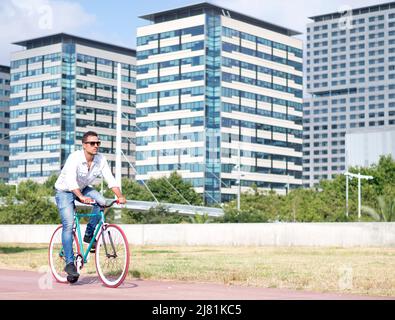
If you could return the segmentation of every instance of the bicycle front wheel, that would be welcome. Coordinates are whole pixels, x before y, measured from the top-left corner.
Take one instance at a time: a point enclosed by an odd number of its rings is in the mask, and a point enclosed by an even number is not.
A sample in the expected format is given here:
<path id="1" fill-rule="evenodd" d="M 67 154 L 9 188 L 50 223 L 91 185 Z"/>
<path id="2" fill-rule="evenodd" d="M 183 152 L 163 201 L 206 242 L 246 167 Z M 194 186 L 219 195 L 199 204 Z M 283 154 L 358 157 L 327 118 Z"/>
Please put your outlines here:
<path id="1" fill-rule="evenodd" d="M 64 270 L 66 263 L 66 259 L 62 243 L 62 233 L 63 229 L 60 224 L 54 232 L 51 238 L 49 246 L 48 255 L 48 260 L 51 271 L 53 275 L 57 282 L 64 283 L 68 283 L 67 278 L 67 274 Z M 75 233 L 73 235 L 73 245 L 74 253 L 78 251 L 78 242 Z"/>
<path id="2" fill-rule="evenodd" d="M 96 247 L 95 259 L 97 272 L 102 282 L 108 287 L 115 288 L 122 284 L 128 273 L 130 256 L 128 241 L 122 229 L 116 225 L 107 225 L 103 227 L 100 235 L 99 235 Z"/>

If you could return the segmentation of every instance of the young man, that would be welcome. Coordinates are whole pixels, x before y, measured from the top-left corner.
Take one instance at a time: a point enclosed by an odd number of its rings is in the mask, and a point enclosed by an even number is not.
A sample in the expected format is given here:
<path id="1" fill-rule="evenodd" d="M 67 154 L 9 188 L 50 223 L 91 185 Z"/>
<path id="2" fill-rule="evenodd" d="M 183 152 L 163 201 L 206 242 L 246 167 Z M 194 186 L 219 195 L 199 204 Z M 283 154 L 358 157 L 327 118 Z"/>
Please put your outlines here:
<path id="1" fill-rule="evenodd" d="M 76 281 L 79 276 L 74 261 L 73 243 L 72 232 L 73 228 L 75 207 L 74 202 L 76 199 L 82 203 L 89 204 L 94 201 L 101 205 L 105 205 L 105 200 L 100 193 L 90 186 L 96 178 L 103 176 L 107 183 L 117 197 L 120 203 L 126 203 L 126 199 L 121 193 L 120 188 L 111 172 L 107 162 L 104 156 L 98 152 L 100 141 L 96 132 L 90 131 L 83 135 L 82 140 L 83 150 L 76 151 L 70 154 L 55 184 L 56 194 L 55 198 L 61 218 L 63 228 L 62 235 L 62 242 L 65 254 L 66 262 L 65 271 L 72 280 Z M 96 226 L 100 219 L 100 216 L 95 216 L 90 218 L 83 241 L 89 243 L 91 240 Z M 100 209 L 98 205 L 94 205 L 91 213 L 95 214 L 99 213 Z"/>

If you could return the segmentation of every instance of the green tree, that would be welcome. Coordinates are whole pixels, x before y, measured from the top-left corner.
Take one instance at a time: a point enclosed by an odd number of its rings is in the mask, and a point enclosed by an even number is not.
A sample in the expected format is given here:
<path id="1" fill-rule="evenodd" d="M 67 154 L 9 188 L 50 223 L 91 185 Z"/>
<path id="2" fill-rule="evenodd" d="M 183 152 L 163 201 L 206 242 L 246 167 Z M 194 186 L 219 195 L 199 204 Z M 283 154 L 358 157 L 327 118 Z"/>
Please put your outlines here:
<path id="1" fill-rule="evenodd" d="M 292 191 L 284 198 L 284 205 L 281 211 L 281 221 L 288 222 L 315 222 L 322 221 L 322 216 L 317 208 L 320 208 L 323 204 L 323 200 L 321 196 L 318 191 L 310 189 L 297 189 Z"/>
<path id="2" fill-rule="evenodd" d="M 287 195 L 280 195 L 272 191 L 260 191 L 253 185 L 250 191 L 241 195 L 241 210 L 237 210 L 237 200 L 230 201 L 224 205 L 225 216 L 218 218 L 210 218 L 206 215 L 191 217 L 183 216 L 177 213 L 170 213 L 168 209 L 162 205 L 145 212 L 133 212 L 126 209 L 122 210 L 124 223 L 194 223 L 217 222 L 267 222 L 280 221 L 285 222 L 356 221 L 358 192 L 356 179 L 351 180 L 349 186 L 349 218 L 345 214 L 345 195 L 346 181 L 344 175 L 337 175 L 333 180 L 322 180 L 316 188 L 291 190 Z M 59 218 L 55 204 L 50 201 L 49 197 L 54 195 L 54 184 L 57 177 L 52 175 L 44 184 L 38 184 L 31 181 L 26 181 L 19 184 L 17 195 L 15 186 L 10 186 L 0 182 L 0 196 L 4 203 L 0 208 L 0 223 L 59 223 Z M 350 168 L 351 172 L 374 176 L 374 180 L 362 181 L 362 202 L 365 208 L 371 209 L 369 214 L 364 210 L 363 221 L 394 221 L 395 177 L 395 161 L 389 156 L 382 156 L 376 165 L 365 168 Z M 146 183 L 158 200 L 163 203 L 173 203 L 199 205 L 204 204 L 201 195 L 197 194 L 191 184 L 185 182 L 177 172 L 173 172 L 168 179 L 151 179 Z M 123 194 L 130 200 L 154 201 L 152 194 L 141 184 L 129 179 L 122 179 L 122 186 Z M 104 195 L 109 198 L 113 197 L 112 191 L 107 188 Z M 113 210 L 108 211 L 108 220 L 112 221 L 114 214 Z"/>
<path id="3" fill-rule="evenodd" d="M 0 224 L 56 224 L 60 223 L 60 220 L 56 206 L 49 198 L 48 189 L 41 185 L 30 180 L 22 182 L 18 185 L 18 194 L 11 194 L 6 197 L 4 205 L 0 207 Z"/>
<path id="4" fill-rule="evenodd" d="M 284 202 L 284 198 L 272 191 L 258 191 L 254 185 L 252 192 L 240 194 L 240 212 L 237 208 L 237 200 L 233 200 L 224 205 L 224 215 L 222 219 L 223 222 L 232 223 L 245 223 L 266 222 L 279 221 L 280 217 L 280 209 Z"/>
<path id="5" fill-rule="evenodd" d="M 374 176 L 374 180 L 369 180 L 368 184 L 372 186 L 376 195 L 384 195 L 385 190 L 387 186 L 392 186 L 393 189 L 395 185 L 395 162 L 389 154 L 388 156 L 384 156 L 380 157 L 380 159 L 377 164 L 371 166 L 366 168 L 354 168 L 354 172 L 357 172 L 357 170 L 361 170 L 361 174 Z M 374 198 L 377 199 L 377 197 Z"/>
<path id="6" fill-rule="evenodd" d="M 54 187 L 57 179 L 59 175 L 53 174 L 44 182 L 43 187 L 48 193 L 48 195 L 55 196 L 55 192 L 56 192 Z"/>
<path id="7" fill-rule="evenodd" d="M 390 222 L 395 221 L 395 198 L 387 198 L 384 196 L 379 196 L 377 199 L 377 203 L 376 208 L 374 208 L 367 206 L 362 206 L 361 208 L 361 212 L 366 214 L 373 218 L 375 221 L 384 222 Z"/>
<path id="8" fill-rule="evenodd" d="M 178 173 L 174 172 L 167 178 L 164 177 L 156 179 L 151 179 L 145 183 L 152 192 L 148 191 L 146 186 L 130 179 L 122 179 L 122 192 L 128 200 L 149 201 L 154 202 L 155 200 L 151 192 L 154 194 L 156 199 L 162 203 L 177 203 L 187 205 L 186 199 L 192 205 L 203 205 L 202 197 L 194 190 L 192 185 L 184 181 Z M 123 209 L 121 214 L 122 218 L 122 223 L 127 223 L 131 224 L 138 223 L 144 224 L 161 223 L 184 223 L 189 222 L 189 217 L 176 213 L 171 213 L 164 205 L 160 205 L 145 212 L 139 212 Z M 105 197 L 112 198 L 114 193 L 110 190 L 106 188 Z M 112 208 L 107 215 L 108 221 L 112 221 L 114 214 Z"/>
<path id="9" fill-rule="evenodd" d="M 195 214 L 194 216 L 190 216 L 189 218 L 191 223 L 196 224 L 203 224 L 210 223 L 215 221 L 212 217 L 211 219 L 207 213 L 203 213 L 205 214 Z"/>
<path id="10" fill-rule="evenodd" d="M 6 185 L 4 182 L 0 181 L 0 197 L 6 197 L 10 195 L 15 193 L 16 187 L 17 186 L 11 185 Z"/>
<path id="11" fill-rule="evenodd" d="M 170 203 L 187 204 L 187 200 L 191 205 L 203 205 L 203 200 L 201 196 L 194 190 L 193 185 L 189 183 L 184 181 L 181 176 L 176 172 L 172 172 L 168 178 L 164 177 L 156 179 L 150 179 L 147 183 L 148 187 L 160 202 Z"/>

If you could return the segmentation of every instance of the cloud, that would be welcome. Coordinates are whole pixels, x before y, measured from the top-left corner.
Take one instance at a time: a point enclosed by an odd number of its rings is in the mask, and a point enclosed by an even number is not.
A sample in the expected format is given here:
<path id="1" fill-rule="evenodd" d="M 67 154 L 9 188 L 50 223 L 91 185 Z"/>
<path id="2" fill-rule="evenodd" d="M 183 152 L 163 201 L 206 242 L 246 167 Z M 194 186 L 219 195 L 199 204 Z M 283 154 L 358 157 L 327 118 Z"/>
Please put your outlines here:
<path id="1" fill-rule="evenodd" d="M 11 43 L 35 37 L 62 32 L 72 33 L 82 29 L 84 27 L 90 26 L 95 23 L 96 17 L 92 14 L 86 12 L 79 3 L 64 0 L 60 1 L 48 0 L 1 0 L 0 7 L 0 64 L 9 64 L 11 52 L 20 50 L 21 48 L 10 44 Z"/>

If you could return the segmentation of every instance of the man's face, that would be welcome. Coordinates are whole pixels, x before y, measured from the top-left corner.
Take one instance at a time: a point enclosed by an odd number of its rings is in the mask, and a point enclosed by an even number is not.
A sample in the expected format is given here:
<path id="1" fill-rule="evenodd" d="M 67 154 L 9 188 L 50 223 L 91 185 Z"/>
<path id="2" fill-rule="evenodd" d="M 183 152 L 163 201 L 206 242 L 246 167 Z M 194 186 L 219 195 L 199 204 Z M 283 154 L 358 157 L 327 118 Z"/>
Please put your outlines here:
<path id="1" fill-rule="evenodd" d="M 98 137 L 96 136 L 88 136 L 85 142 L 83 142 L 83 149 L 89 154 L 96 155 L 98 152 L 99 147 L 101 143 Z"/>

